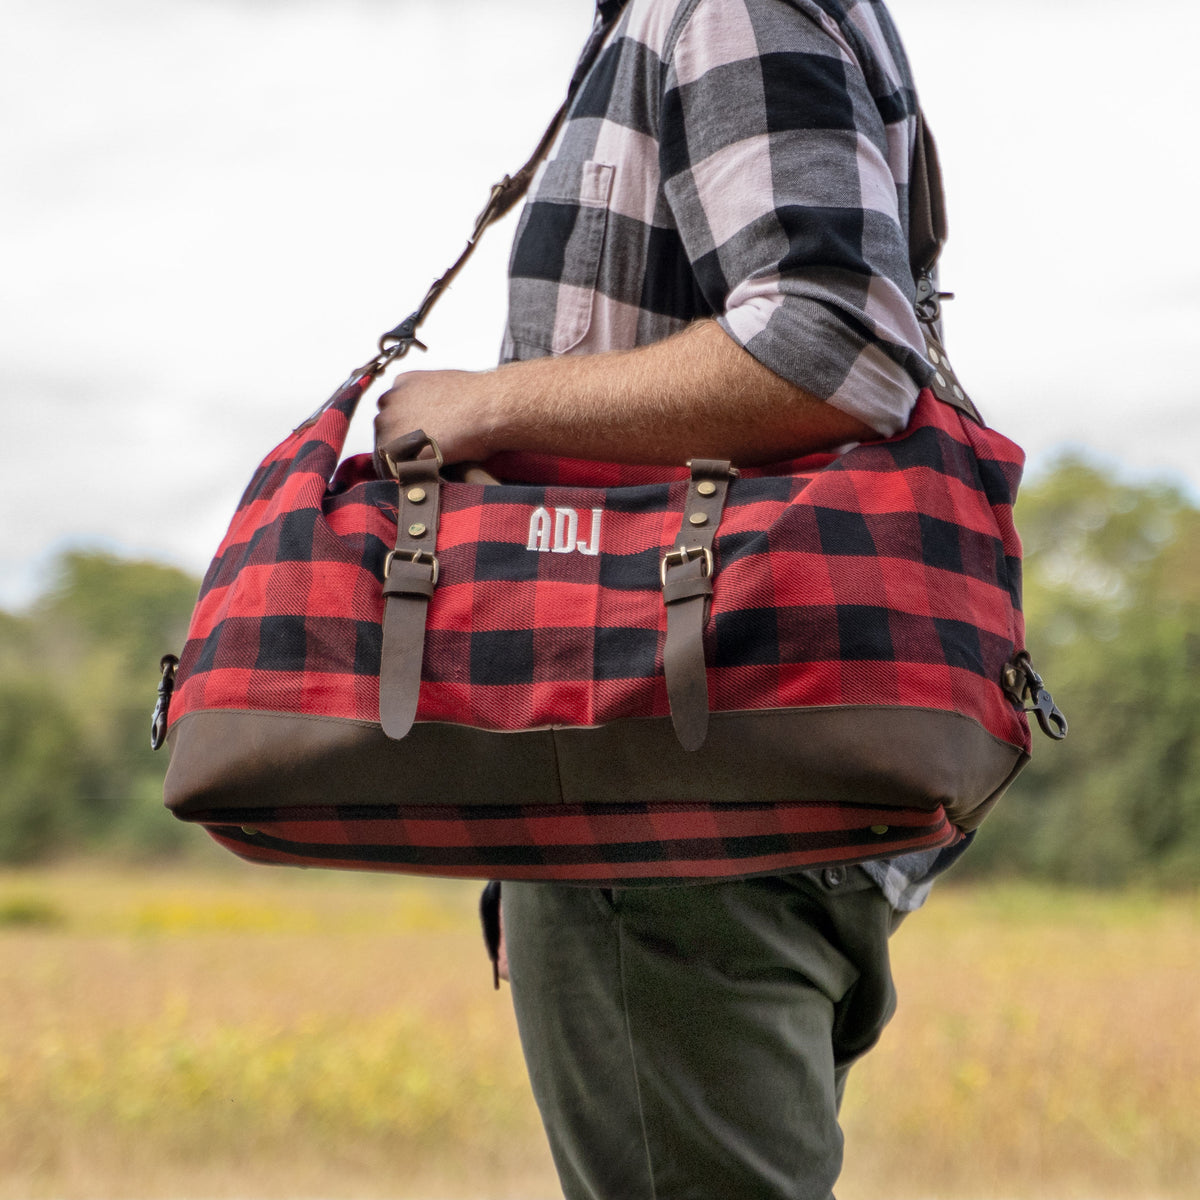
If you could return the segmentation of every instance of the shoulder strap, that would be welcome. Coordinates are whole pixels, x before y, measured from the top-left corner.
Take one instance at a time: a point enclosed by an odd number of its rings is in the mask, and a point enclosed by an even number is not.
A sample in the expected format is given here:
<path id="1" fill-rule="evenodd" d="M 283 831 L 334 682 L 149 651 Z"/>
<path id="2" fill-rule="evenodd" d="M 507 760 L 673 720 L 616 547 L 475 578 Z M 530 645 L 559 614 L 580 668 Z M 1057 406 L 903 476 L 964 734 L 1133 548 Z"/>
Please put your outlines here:
<path id="1" fill-rule="evenodd" d="M 566 98 L 555 114 L 529 158 L 515 174 L 505 176 L 492 187 L 488 201 L 477 218 L 472 232 L 463 251 L 445 273 L 433 283 L 417 309 L 379 339 L 379 354 L 364 369 L 376 377 L 393 361 L 404 356 L 412 347 L 425 348 L 416 336 L 417 330 L 471 256 L 484 231 L 511 210 L 527 192 L 540 163 L 548 153 L 589 70 L 598 57 L 608 34 L 616 23 L 623 6 L 608 4 L 600 10 L 572 75 Z"/>
<path id="2" fill-rule="evenodd" d="M 948 234 L 943 184 L 936 144 L 919 106 L 916 113 L 916 137 L 911 169 L 909 193 L 909 237 L 910 263 L 915 278 L 932 272 Z"/>
<path id="3" fill-rule="evenodd" d="M 982 416 L 956 376 L 940 338 L 941 301 L 953 295 L 938 291 L 934 270 L 948 234 L 944 188 L 936 144 L 919 106 L 916 115 L 916 133 L 909 188 L 909 236 L 910 264 L 916 288 L 914 305 L 926 343 L 926 355 L 933 369 L 933 376 L 928 385 L 937 399 L 957 409 L 980 425 L 984 424 Z"/>

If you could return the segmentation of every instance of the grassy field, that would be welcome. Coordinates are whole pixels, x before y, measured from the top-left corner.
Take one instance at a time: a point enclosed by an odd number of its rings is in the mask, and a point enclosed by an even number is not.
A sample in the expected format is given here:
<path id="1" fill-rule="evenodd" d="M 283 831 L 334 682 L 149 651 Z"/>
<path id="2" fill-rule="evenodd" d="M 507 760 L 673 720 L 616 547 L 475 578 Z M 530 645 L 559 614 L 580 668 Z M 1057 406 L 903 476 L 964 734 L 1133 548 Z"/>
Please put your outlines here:
<path id="1" fill-rule="evenodd" d="M 206 1197 L 465 1200 L 559 1195 L 524 1077 L 508 995 L 494 993 L 475 923 L 473 885 L 252 868 L 231 862 L 228 868 L 175 873 L 76 867 L 0 874 L 0 1200 L 199 1200 Z M 846 1107 L 847 1165 L 839 1200 L 1192 1200 L 1200 1194 L 1200 899 L 1063 893 L 1019 887 L 945 888 L 897 934 L 893 950 L 902 1006 L 883 1043 L 852 1077 Z"/>

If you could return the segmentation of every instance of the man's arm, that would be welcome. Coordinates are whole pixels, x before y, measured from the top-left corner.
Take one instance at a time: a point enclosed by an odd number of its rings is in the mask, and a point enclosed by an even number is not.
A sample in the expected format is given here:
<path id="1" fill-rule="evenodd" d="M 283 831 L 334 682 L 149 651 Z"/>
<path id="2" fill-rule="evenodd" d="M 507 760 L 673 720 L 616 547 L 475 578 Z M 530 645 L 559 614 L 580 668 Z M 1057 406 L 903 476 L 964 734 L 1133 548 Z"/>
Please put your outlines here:
<path id="1" fill-rule="evenodd" d="M 714 320 L 708 318 L 654 345 L 602 354 L 535 359 L 480 372 L 444 371 L 403 373 L 379 399 L 375 428 L 377 445 L 420 427 L 437 441 L 447 462 L 480 461 L 503 451 L 519 451 L 632 463 L 681 464 L 691 457 L 728 458 L 738 465 L 763 463 L 879 436 L 875 430 L 778 376 L 733 341 Z"/>

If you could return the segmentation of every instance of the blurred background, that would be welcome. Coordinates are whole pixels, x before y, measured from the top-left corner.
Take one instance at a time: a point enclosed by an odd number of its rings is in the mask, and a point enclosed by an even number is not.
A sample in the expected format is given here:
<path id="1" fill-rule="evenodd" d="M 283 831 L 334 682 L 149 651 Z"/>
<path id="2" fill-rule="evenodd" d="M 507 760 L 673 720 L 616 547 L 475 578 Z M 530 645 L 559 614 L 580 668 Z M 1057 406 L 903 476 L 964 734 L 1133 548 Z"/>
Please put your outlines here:
<path id="1" fill-rule="evenodd" d="M 0 405 L 0 1131 L 0 1195 L 553 1195 L 503 998 L 493 1002 L 477 956 L 470 889 L 402 881 L 260 876 L 208 854 L 202 834 L 171 823 L 159 806 L 163 762 L 146 748 L 160 654 L 180 647 L 195 587 L 259 458 L 364 359 L 458 252 L 492 181 L 521 164 L 558 101 L 593 11 L 589 0 L 0 0 Z M 1200 307 L 1194 69 L 1200 9 L 1185 0 L 1012 0 L 1003 6 L 892 0 L 942 156 L 950 205 L 947 337 L 958 370 L 989 419 L 1027 449 L 1030 465 L 1017 516 L 1026 543 L 1029 643 L 1073 730 L 1061 747 L 1039 740 L 1031 767 L 897 954 L 911 1001 L 873 1079 L 880 1089 L 945 1056 L 947 1080 L 909 1120 L 848 1100 L 851 1145 L 868 1148 L 845 1196 L 1156 1197 L 1199 1195 L 1200 1038 L 1200 405 L 1192 365 Z M 423 332 L 432 350 L 410 366 L 487 368 L 499 348 L 510 220 L 495 229 Z M 369 447 L 370 413 L 363 411 L 349 449 Z M 335 1078 L 341 1050 L 359 1067 Z M 233 1156 L 210 1171 L 216 1143 Z"/>

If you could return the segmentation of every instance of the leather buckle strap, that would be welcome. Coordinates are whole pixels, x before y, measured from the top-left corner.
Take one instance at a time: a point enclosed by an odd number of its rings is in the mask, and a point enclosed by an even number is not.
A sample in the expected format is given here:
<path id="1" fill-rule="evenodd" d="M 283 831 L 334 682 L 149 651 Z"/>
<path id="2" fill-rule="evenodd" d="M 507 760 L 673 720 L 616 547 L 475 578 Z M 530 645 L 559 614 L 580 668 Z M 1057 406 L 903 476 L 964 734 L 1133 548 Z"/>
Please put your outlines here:
<path id="1" fill-rule="evenodd" d="M 713 548 L 731 480 L 738 474 L 727 460 L 693 459 L 689 464 L 691 472 L 677 547 L 665 554 L 660 567 L 664 603 L 667 609 L 667 631 L 664 649 L 664 672 L 674 731 L 684 750 L 699 750 L 707 735 L 709 711 L 703 635 L 710 614 L 715 566 Z"/>
<path id="2" fill-rule="evenodd" d="M 686 565 L 690 559 L 702 559 L 702 576 L 711 577 L 714 567 L 714 559 L 711 550 L 703 546 L 694 546 L 690 547 L 681 547 L 668 552 L 664 557 L 660 569 L 661 584 L 665 592 L 668 587 L 667 571 L 669 567 L 678 567 Z"/>
<path id="3" fill-rule="evenodd" d="M 981 426 L 985 426 L 985 422 L 974 403 L 963 387 L 951 365 L 948 356 L 931 323 L 922 323 L 921 327 L 925 338 L 927 357 L 934 370 L 934 376 L 927 385 L 938 400 L 957 409 Z"/>
<path id="4" fill-rule="evenodd" d="M 439 577 L 439 563 L 436 555 L 420 550 L 393 550 L 385 557 L 383 595 L 422 594 L 431 595 Z M 400 569 L 392 570 L 398 562 Z"/>
<path id="5" fill-rule="evenodd" d="M 440 512 L 441 456 L 435 443 L 420 430 L 396 439 L 379 449 L 378 457 L 398 486 L 396 546 L 385 558 L 382 590 L 385 599 L 380 674 L 380 723 L 387 737 L 399 740 L 411 730 L 418 705 L 428 606 L 438 580 L 439 566 L 436 554 L 437 530 Z M 427 448 L 433 449 L 433 458 L 417 457 Z"/>

